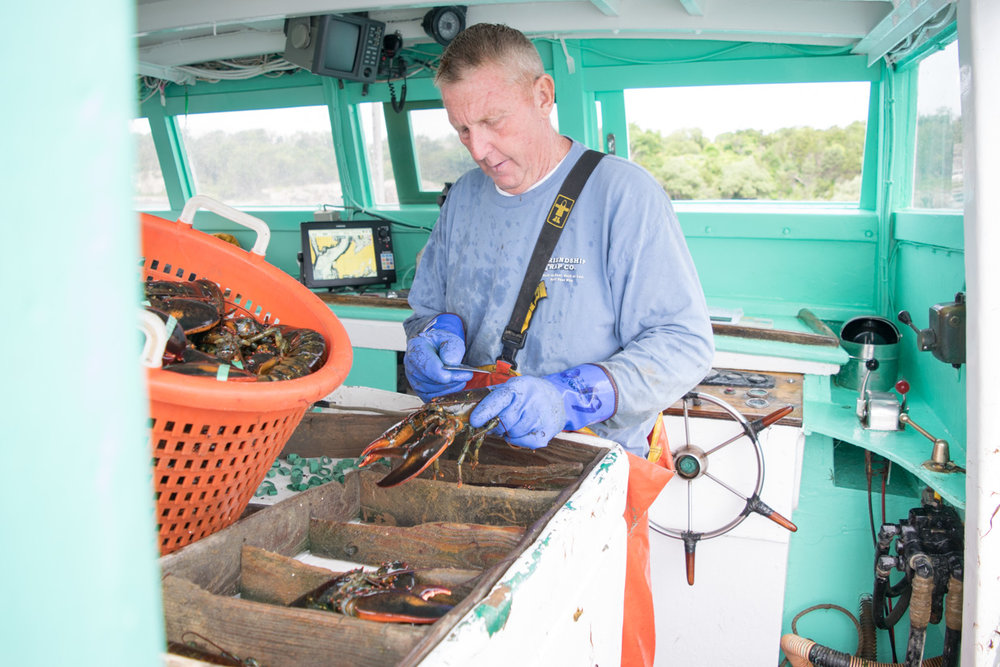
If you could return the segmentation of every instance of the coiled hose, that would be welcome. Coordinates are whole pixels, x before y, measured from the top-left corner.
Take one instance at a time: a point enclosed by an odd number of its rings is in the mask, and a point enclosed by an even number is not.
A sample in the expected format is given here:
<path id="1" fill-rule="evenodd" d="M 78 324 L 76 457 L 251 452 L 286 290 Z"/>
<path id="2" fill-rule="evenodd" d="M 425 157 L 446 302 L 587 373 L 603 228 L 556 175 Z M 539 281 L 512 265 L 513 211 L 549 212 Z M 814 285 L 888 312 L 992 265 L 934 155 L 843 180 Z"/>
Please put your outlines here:
<path id="1" fill-rule="evenodd" d="M 781 637 L 781 648 L 793 667 L 849 667 L 904 667 L 906 663 L 885 663 L 875 662 L 859 656 L 854 656 L 822 646 L 811 640 L 790 633 Z M 940 667 L 944 664 L 942 655 L 922 661 L 922 666 L 927 667 Z"/>
<path id="2" fill-rule="evenodd" d="M 859 655 L 854 656 L 820 645 L 813 641 L 791 633 L 784 635 L 781 639 L 781 649 L 793 667 L 915 667 L 920 664 L 926 667 L 949 667 L 957 664 L 961 622 L 962 592 L 961 572 L 950 576 L 945 611 L 946 628 L 945 645 L 943 655 L 921 661 L 926 630 L 931 612 L 931 598 L 933 594 L 933 579 L 929 561 L 923 554 L 917 554 L 912 561 L 915 572 L 910 610 L 911 631 L 907 648 L 906 661 L 901 663 L 877 663 Z M 859 638 L 859 654 L 864 639 Z"/>
<path id="3" fill-rule="evenodd" d="M 859 623 L 860 623 L 858 648 L 856 652 L 856 656 L 873 661 L 877 659 L 877 639 L 873 611 L 873 600 L 871 595 L 862 595 L 859 602 Z"/>
<path id="4" fill-rule="evenodd" d="M 811 612 L 819 610 L 834 610 L 842 613 L 849 618 L 854 625 L 858 636 L 858 643 L 855 655 L 870 660 L 874 660 L 876 656 L 876 644 L 875 629 L 872 616 L 872 604 L 870 595 L 862 595 L 860 601 L 859 620 L 848 610 L 838 605 L 832 604 L 820 604 L 814 605 L 798 613 L 791 622 L 792 637 L 798 636 L 797 623 L 802 617 Z M 786 651 L 786 658 L 780 663 L 780 667 L 790 663 L 789 655 Z"/>

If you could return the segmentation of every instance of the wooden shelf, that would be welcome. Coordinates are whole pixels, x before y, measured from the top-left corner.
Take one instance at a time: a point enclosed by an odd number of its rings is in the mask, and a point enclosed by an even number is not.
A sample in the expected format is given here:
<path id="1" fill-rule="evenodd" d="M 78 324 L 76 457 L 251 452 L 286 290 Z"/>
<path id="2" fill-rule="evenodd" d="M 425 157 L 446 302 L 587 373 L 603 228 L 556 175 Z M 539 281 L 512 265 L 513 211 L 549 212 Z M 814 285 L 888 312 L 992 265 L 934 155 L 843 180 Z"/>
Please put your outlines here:
<path id="1" fill-rule="evenodd" d="M 793 405 L 794 411 L 777 422 L 779 424 L 800 427 L 803 422 L 803 375 L 796 373 L 767 372 L 762 374 L 775 378 L 775 387 L 767 389 L 767 407 L 757 408 L 747 404 L 747 387 L 732 387 L 701 384 L 695 387 L 695 391 L 708 394 L 727 403 L 749 420 L 761 418 L 787 405 Z M 689 409 L 689 414 L 694 417 L 729 419 L 729 415 L 716 405 L 709 403 Z M 683 415 L 683 401 L 679 401 L 663 412 L 669 415 Z"/>

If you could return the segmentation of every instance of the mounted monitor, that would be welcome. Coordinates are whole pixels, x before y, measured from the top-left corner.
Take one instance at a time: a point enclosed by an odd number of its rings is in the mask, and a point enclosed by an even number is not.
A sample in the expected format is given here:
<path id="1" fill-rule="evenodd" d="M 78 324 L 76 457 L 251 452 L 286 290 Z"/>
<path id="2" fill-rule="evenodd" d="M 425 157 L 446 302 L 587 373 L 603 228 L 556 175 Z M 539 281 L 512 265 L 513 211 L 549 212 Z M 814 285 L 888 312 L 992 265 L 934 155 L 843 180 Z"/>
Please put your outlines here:
<path id="1" fill-rule="evenodd" d="M 356 287 L 377 285 L 387 288 L 396 278 L 391 233 L 389 223 L 384 221 L 333 221 L 329 222 L 301 222 L 302 260 L 302 281 L 308 288 L 319 288 Z"/>
<path id="2" fill-rule="evenodd" d="M 385 23 L 354 15 L 330 15 L 289 18 L 285 23 L 286 46 L 284 56 L 287 60 L 318 75 L 370 83 L 375 81 L 382 49 Z"/>

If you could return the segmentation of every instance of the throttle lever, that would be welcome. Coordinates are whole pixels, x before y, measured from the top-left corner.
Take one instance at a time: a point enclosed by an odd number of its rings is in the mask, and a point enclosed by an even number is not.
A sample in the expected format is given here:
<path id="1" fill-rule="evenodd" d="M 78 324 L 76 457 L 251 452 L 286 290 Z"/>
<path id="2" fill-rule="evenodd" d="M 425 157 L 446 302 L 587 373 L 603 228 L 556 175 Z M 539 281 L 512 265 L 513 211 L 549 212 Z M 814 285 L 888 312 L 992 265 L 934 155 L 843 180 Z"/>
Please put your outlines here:
<path id="1" fill-rule="evenodd" d="M 930 328 L 922 330 L 914 324 L 910 313 L 906 310 L 902 310 L 897 313 L 897 320 L 910 327 L 915 333 L 917 337 L 917 347 L 922 351 L 930 351 L 934 349 L 937 344 L 935 331 Z"/>
<path id="2" fill-rule="evenodd" d="M 897 317 L 898 321 L 908 326 L 912 329 L 920 336 L 921 331 L 913 322 L 910 313 L 906 310 L 902 310 L 898 312 Z"/>
<path id="3" fill-rule="evenodd" d="M 964 468 L 959 467 L 950 460 L 949 444 L 946 440 L 935 437 L 911 419 L 908 413 L 905 412 L 899 415 L 899 422 L 905 426 L 910 426 L 933 443 L 932 454 L 931 459 L 923 463 L 924 467 L 937 472 L 965 472 Z"/>

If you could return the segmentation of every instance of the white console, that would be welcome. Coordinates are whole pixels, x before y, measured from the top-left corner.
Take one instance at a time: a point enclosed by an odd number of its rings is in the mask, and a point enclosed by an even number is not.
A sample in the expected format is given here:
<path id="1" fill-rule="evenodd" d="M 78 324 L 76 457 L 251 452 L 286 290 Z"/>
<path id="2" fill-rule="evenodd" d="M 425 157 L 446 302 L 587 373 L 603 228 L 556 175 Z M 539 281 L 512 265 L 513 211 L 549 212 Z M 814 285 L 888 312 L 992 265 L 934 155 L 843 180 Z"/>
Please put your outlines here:
<path id="1" fill-rule="evenodd" d="M 684 543 L 650 529 L 651 569 L 657 637 L 655 665 L 775 665 L 778 659 L 790 532 L 760 514 L 751 513 L 738 525 L 724 535 L 696 542 L 694 586 L 687 585 Z M 651 521 L 672 528 L 702 532 L 730 523 L 746 505 L 744 498 L 753 493 L 758 467 L 750 439 L 744 436 L 709 456 L 708 473 L 732 488 L 727 488 L 704 476 L 689 482 L 676 474 L 649 511 Z M 760 499 L 783 516 L 794 521 L 803 452 L 804 436 L 800 427 L 775 424 L 758 435 L 763 454 L 764 470 Z M 732 419 L 690 418 L 687 436 L 682 416 L 667 416 L 667 428 L 672 452 L 687 441 L 708 450 L 742 431 L 740 425 Z"/>

